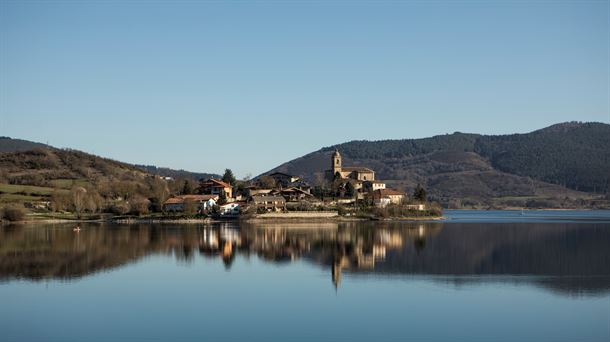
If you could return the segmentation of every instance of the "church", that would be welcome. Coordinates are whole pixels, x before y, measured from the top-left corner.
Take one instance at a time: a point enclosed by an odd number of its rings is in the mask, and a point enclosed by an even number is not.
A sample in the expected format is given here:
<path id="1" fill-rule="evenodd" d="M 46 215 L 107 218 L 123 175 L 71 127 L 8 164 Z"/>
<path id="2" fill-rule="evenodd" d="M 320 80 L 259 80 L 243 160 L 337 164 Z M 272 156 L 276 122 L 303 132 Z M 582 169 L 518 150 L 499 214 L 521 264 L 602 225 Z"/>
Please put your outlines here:
<path id="1" fill-rule="evenodd" d="M 369 168 L 363 167 L 342 167 L 342 160 L 341 155 L 336 149 L 331 158 L 331 169 L 326 171 L 326 178 L 332 182 L 333 180 L 338 178 L 343 179 L 351 179 L 363 182 L 368 181 L 375 181 L 375 172 Z"/>

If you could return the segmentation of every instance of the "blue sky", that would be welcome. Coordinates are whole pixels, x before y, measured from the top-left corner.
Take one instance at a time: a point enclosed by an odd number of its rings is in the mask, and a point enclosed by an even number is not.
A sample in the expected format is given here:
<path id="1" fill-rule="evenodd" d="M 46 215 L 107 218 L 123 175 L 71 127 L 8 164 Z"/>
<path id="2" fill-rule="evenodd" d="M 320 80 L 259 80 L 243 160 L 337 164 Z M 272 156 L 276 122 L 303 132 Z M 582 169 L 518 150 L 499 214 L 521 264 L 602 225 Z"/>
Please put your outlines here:
<path id="1" fill-rule="evenodd" d="M 356 139 L 418 138 L 457 131 L 496 134 L 531 131 L 554 123 L 573 120 L 610 122 L 609 1 L 380 1 L 247 2 L 151 1 L 0 1 L 0 135 L 46 142 L 59 147 L 70 147 L 123 161 L 218 173 L 228 166 L 240 176 L 261 173 L 281 163 L 326 146 Z"/>

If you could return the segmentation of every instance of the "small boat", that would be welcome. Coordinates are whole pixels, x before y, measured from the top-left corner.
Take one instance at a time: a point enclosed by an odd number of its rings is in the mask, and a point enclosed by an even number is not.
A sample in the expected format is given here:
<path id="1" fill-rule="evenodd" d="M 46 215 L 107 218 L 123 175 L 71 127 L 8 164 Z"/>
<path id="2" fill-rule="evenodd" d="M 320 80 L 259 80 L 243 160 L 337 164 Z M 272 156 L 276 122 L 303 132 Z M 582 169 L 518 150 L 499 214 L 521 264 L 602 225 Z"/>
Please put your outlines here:
<path id="1" fill-rule="evenodd" d="M 73 228 L 74 233 L 75 232 L 79 232 L 81 230 L 79 226 L 75 226 L 77 227 Z"/>

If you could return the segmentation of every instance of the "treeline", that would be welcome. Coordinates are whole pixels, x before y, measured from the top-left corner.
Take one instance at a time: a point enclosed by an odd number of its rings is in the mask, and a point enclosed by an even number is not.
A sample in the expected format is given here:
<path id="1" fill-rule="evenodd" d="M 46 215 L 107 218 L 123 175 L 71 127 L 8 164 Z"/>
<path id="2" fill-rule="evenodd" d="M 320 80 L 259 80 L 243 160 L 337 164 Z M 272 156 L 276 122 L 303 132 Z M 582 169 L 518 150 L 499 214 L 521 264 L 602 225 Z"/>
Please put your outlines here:
<path id="1" fill-rule="evenodd" d="M 581 191 L 603 193 L 609 191 L 610 179 L 610 125 L 595 123 L 586 123 L 580 124 L 571 123 L 554 126 L 527 134 L 519 134 L 499 136 L 483 136 L 478 139 L 475 147 L 475 151 L 491 161 L 494 167 L 505 172 L 529 177 Z"/>
<path id="2" fill-rule="evenodd" d="M 474 151 L 475 142 L 480 135 L 472 134 L 457 133 L 421 139 L 387 140 L 373 141 L 359 140 L 321 149 L 322 152 L 331 151 L 337 149 L 345 156 L 351 159 L 375 159 L 398 158 L 411 157 L 419 155 L 431 153 L 437 151 Z"/>
<path id="3" fill-rule="evenodd" d="M 347 158 L 359 162 L 363 160 L 378 160 L 384 163 L 391 163 L 393 159 L 404 159 L 422 156 L 435 152 L 474 152 L 490 161 L 493 167 L 501 171 L 564 186 L 571 189 L 588 192 L 605 193 L 610 192 L 610 125 L 601 123 L 589 123 L 571 122 L 553 126 L 526 134 L 518 134 L 493 136 L 459 133 L 422 139 L 389 140 L 375 141 L 354 141 L 322 149 L 321 153 L 337 149 Z"/>
<path id="4" fill-rule="evenodd" d="M 165 177 L 194 179 L 194 180 L 214 178 L 220 178 L 221 176 L 217 174 L 210 173 L 192 172 L 180 169 L 181 170 L 177 170 L 164 167 L 158 167 L 151 165 L 140 165 L 136 164 L 134 166 L 143 170 L 148 173 Z"/>

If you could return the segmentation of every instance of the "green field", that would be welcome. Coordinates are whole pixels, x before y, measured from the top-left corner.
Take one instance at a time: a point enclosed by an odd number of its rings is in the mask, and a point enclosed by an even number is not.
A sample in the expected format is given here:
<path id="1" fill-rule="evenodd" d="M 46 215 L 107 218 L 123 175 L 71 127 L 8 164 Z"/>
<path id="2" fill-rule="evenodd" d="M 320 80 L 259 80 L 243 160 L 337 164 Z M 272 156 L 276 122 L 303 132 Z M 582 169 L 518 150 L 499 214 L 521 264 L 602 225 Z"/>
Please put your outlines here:
<path id="1" fill-rule="evenodd" d="M 48 200 L 52 193 L 57 190 L 56 188 L 25 185 L 17 185 L 0 183 L 0 203 L 9 203 L 32 202 L 44 200 Z M 63 189 L 59 189 L 61 191 L 68 191 Z"/>
<path id="2" fill-rule="evenodd" d="M 0 193 L 7 194 L 18 194 L 22 193 L 28 195 L 48 196 L 52 194 L 55 190 L 55 188 L 49 187 L 44 187 L 25 185 L 3 184 L 0 183 Z"/>
<path id="3" fill-rule="evenodd" d="M 75 185 L 84 186 L 90 183 L 85 179 L 56 179 L 50 181 L 54 188 L 69 189 L 73 187 Z"/>

